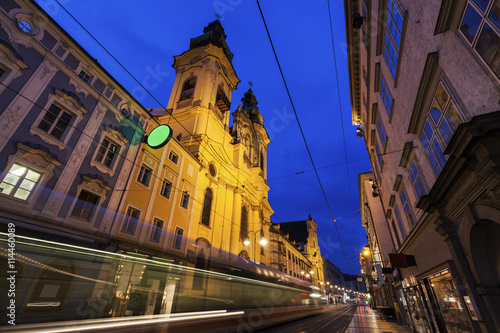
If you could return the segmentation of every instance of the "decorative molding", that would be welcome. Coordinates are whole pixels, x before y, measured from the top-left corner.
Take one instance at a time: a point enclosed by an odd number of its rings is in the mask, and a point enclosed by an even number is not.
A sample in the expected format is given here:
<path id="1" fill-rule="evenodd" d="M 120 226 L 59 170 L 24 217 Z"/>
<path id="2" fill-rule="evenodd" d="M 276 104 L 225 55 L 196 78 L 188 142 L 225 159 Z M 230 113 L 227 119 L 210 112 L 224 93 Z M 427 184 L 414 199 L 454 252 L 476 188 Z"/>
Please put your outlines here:
<path id="1" fill-rule="evenodd" d="M 10 128 L 11 123 L 15 125 L 16 128 L 18 124 L 22 119 L 24 118 L 19 115 L 19 112 L 23 108 L 19 105 L 15 107 L 15 111 L 11 108 L 4 112 L 5 121 L 2 125 L 2 129 L 5 130 Z"/>
<path id="2" fill-rule="evenodd" d="M 462 13 L 468 1 L 464 0 L 455 1 L 457 0 L 443 0 L 440 9 L 435 28 L 434 35 L 438 34 L 443 33 L 452 29 L 454 19 L 457 13 Z"/>
<path id="3" fill-rule="evenodd" d="M 106 173 L 110 175 L 111 177 L 114 176 L 115 172 L 115 171 L 104 165 L 94 160 L 91 160 L 90 163 L 91 166 L 95 167 L 102 173 Z"/>
<path id="4" fill-rule="evenodd" d="M 428 54 L 426 62 L 415 101 L 415 103 L 410 121 L 410 124 L 408 129 L 408 133 L 416 134 L 425 115 L 425 111 L 424 107 L 428 104 L 427 101 L 429 97 L 429 94 L 432 89 L 430 89 L 432 84 L 436 83 L 438 78 L 441 71 L 439 65 L 439 57 L 437 52 Z"/>
<path id="5" fill-rule="evenodd" d="M 371 123 L 375 125 L 377 123 L 378 113 L 378 103 L 374 103 L 372 106 L 372 110 Z"/>
<path id="6" fill-rule="evenodd" d="M 379 2 L 378 15 L 377 23 L 378 23 L 376 47 L 376 56 L 382 55 L 384 42 L 385 28 L 385 21 L 387 9 L 387 0 L 380 0 Z"/>
<path id="7" fill-rule="evenodd" d="M 76 111 L 83 115 L 87 113 L 87 111 L 83 106 L 83 105 L 77 96 L 74 94 L 65 90 L 57 89 L 59 88 L 54 88 L 54 92 L 57 97 L 59 97 L 59 100 L 65 103 L 66 103 L 66 105 L 70 107 L 71 111 Z"/>
<path id="8" fill-rule="evenodd" d="M 96 175 L 82 175 L 82 185 L 87 189 L 91 190 L 91 191 L 104 196 L 109 191 L 112 189 L 105 181 Z"/>
<path id="9" fill-rule="evenodd" d="M 67 147 L 66 143 L 63 142 L 41 129 L 34 125 L 30 127 L 30 135 L 37 135 L 44 141 L 49 144 L 57 146 L 59 150 L 63 150 Z"/>
<path id="10" fill-rule="evenodd" d="M 28 65 L 24 62 L 22 58 L 12 46 L 6 42 L 2 40 L 0 40 L 0 58 L 5 60 L 8 61 L 9 65 L 15 66 L 17 70 L 24 69 L 28 68 Z"/>
<path id="11" fill-rule="evenodd" d="M 398 175 L 396 178 L 393 188 L 393 191 L 398 192 L 401 190 L 403 182 L 403 177 L 402 175 Z"/>
<path id="12" fill-rule="evenodd" d="M 83 93 L 86 98 L 89 94 L 89 91 L 87 85 L 84 81 L 80 80 L 82 82 L 77 82 L 79 81 L 72 79 L 74 78 L 70 78 L 69 83 L 69 85 L 71 85 L 75 87 L 76 94 L 77 93 Z"/>
<path id="13" fill-rule="evenodd" d="M 57 167 L 63 164 L 49 153 L 41 149 L 19 142 L 18 141 L 17 146 L 18 150 L 15 156 L 24 160 L 28 162 L 33 165 L 50 172 L 56 167 Z"/>
<path id="14" fill-rule="evenodd" d="M 409 169 L 413 150 L 413 142 L 410 141 L 410 142 L 405 143 L 404 149 L 403 151 L 399 165 L 401 167 L 406 168 L 404 169 Z"/>
<path id="15" fill-rule="evenodd" d="M 376 62 L 378 63 L 375 63 L 375 67 L 374 84 L 374 92 L 380 92 L 381 86 L 381 66 L 380 62 Z"/>
<path id="16" fill-rule="evenodd" d="M 389 206 L 394 207 L 395 205 L 395 195 L 391 195 L 389 202 Z"/>

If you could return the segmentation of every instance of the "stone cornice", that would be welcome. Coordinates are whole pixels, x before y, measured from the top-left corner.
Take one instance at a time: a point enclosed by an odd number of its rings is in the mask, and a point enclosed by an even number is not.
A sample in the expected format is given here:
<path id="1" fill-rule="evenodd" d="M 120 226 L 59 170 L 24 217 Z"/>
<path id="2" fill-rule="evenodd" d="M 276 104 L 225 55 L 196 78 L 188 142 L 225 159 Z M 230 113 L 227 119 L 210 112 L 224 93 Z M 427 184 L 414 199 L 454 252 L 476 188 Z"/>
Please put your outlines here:
<path id="1" fill-rule="evenodd" d="M 360 85 L 361 81 L 360 48 L 360 30 L 353 29 L 352 24 L 352 18 L 354 13 L 358 11 L 358 0 L 344 0 L 346 32 L 348 67 L 351 101 L 352 123 L 361 124 L 361 96 Z"/>

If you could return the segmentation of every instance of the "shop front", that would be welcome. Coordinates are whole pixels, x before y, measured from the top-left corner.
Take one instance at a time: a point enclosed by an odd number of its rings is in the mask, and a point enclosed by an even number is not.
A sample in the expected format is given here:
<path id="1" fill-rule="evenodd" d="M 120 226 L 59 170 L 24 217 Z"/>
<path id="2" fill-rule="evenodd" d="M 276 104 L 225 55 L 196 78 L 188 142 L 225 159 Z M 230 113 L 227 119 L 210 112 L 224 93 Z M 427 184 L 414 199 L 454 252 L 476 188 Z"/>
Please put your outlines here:
<path id="1" fill-rule="evenodd" d="M 402 281 L 402 288 L 398 288 L 398 299 L 409 319 L 409 325 L 416 332 L 421 333 L 444 332 L 463 333 L 472 331 L 472 327 L 470 323 L 470 317 L 463 298 L 456 286 L 457 286 L 449 269 L 447 268 L 417 280 L 414 276 L 409 276 Z"/>
<path id="2" fill-rule="evenodd" d="M 437 273 L 422 279 L 419 283 L 424 295 L 428 308 L 431 309 L 432 321 L 436 330 L 438 331 L 462 333 L 471 332 L 472 328 L 469 319 L 469 315 L 463 299 L 458 290 L 455 282 L 448 268 Z"/>

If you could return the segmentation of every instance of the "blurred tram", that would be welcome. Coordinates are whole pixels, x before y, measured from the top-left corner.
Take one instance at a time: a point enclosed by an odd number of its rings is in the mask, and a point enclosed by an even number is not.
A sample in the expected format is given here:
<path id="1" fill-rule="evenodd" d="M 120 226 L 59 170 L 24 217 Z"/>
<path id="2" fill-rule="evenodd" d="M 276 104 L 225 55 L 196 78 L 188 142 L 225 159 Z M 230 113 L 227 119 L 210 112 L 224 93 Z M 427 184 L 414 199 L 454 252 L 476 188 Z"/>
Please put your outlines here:
<path id="1" fill-rule="evenodd" d="M 0 331 L 19 332 L 67 332 L 71 326 L 79 331 L 97 331 L 166 332 L 208 332 L 231 331 L 248 332 L 269 325 L 317 313 L 323 311 L 323 302 L 319 287 L 307 282 L 238 256 L 215 250 L 209 255 L 208 271 L 180 264 L 168 259 L 128 252 L 117 253 L 21 236 L 16 236 L 15 274 L 3 270 L 0 274 L 2 281 L 14 275 L 15 310 L 9 310 L 10 299 L 1 297 L 0 306 L 8 310 L 7 315 L 0 319 Z M 10 256 L 6 233 L 0 233 L 0 253 L 5 263 Z M 7 296 L 12 285 L 0 284 L 0 292 Z M 14 327 L 9 322 L 12 317 L 16 323 Z"/>

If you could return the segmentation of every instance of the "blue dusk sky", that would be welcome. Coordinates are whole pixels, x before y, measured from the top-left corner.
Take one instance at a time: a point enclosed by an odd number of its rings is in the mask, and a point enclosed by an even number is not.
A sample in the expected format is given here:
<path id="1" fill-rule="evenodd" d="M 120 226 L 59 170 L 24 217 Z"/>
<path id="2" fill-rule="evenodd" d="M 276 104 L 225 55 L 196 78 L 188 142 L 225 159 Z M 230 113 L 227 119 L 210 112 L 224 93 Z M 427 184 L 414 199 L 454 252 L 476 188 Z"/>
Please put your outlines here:
<path id="1" fill-rule="evenodd" d="M 360 274 L 359 253 L 368 240 L 361 224 L 359 209 L 358 174 L 371 170 L 363 139 L 358 138 L 352 122 L 350 105 L 343 1 L 330 0 L 331 31 L 328 0 L 301 1 L 295 0 L 261 0 L 260 5 L 311 155 L 317 171 L 316 175 L 276 61 L 257 2 L 253 0 L 202 0 L 178 1 L 84 0 L 36 0 L 39 5 L 57 22 L 140 102 L 147 108 L 159 108 L 167 105 L 175 77 L 172 57 L 187 51 L 191 38 L 201 35 L 205 26 L 219 15 L 227 37 L 227 44 L 234 55 L 233 65 L 241 82 L 233 93 L 231 111 L 235 110 L 251 82 L 265 126 L 272 141 L 268 148 L 268 169 L 269 201 L 275 213 L 271 218 L 273 222 L 287 222 L 307 219 L 310 213 L 318 225 L 318 235 L 321 253 L 344 272 L 354 274 Z M 147 87 L 154 99 L 145 93 L 138 83 L 77 23 L 75 19 L 91 34 L 140 82 Z"/>

